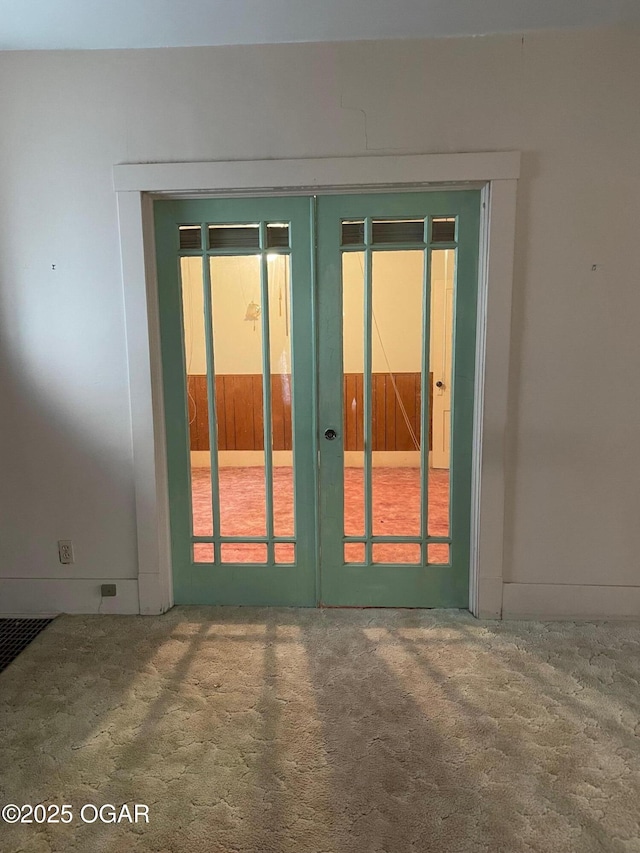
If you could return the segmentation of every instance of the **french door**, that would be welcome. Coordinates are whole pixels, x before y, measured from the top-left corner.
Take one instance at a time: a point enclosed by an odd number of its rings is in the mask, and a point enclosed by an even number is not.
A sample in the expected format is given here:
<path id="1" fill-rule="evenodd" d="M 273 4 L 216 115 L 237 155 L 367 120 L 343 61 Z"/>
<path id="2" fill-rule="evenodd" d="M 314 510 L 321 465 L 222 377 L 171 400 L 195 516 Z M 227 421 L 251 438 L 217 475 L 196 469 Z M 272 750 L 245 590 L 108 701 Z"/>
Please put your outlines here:
<path id="1" fill-rule="evenodd" d="M 175 603 L 358 606 L 466 607 L 468 599 L 471 463 L 479 212 L 477 191 L 156 201 L 155 220 Z M 431 467 L 432 435 L 445 432 L 450 443 L 449 468 Z M 434 395 L 446 392 L 451 408 L 433 406 Z M 431 310 L 451 293 L 451 310 Z M 449 364 L 448 375 L 431 371 L 431 363 Z M 449 359 L 432 349 L 449 346 Z M 433 429 L 434 407 L 442 418 Z"/>

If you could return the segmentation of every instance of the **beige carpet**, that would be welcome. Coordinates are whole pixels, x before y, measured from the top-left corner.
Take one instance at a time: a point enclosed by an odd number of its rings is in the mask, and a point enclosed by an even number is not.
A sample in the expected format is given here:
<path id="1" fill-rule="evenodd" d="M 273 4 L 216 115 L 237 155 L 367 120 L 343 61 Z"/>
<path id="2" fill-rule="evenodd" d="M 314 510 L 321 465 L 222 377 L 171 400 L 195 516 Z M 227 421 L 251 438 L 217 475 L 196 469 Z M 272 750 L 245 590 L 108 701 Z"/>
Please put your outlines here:
<path id="1" fill-rule="evenodd" d="M 9 853 L 179 851 L 205 853 L 406 853 L 472 851 L 587 853 L 594 851 L 640 851 L 640 625 L 625 624 L 477 623 L 467 614 L 426 611 L 340 611 L 179 608 L 162 617 L 63 617 L 56 620 L 0 677 L 0 803 L 71 803 L 76 814 L 71 825 L 0 825 L 0 851 Z M 84 803 L 136 803 L 150 805 L 149 825 L 82 824 L 77 813 Z"/>

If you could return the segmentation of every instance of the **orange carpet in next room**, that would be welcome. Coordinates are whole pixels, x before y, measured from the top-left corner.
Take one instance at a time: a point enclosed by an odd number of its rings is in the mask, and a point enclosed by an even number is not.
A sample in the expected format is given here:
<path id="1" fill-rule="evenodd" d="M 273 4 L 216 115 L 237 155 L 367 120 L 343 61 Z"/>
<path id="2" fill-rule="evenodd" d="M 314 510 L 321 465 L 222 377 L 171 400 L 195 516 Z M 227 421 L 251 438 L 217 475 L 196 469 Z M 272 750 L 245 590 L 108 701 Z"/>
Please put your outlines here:
<path id="1" fill-rule="evenodd" d="M 377 468 L 373 470 L 373 535 L 418 535 L 420 531 L 420 469 L 408 468 Z M 221 533 L 228 536 L 256 536 L 265 534 L 265 502 L 264 469 L 256 467 L 224 467 L 219 470 L 220 485 Z M 273 473 L 274 530 L 276 536 L 292 536 L 294 532 L 292 468 L 276 467 Z M 449 471 L 445 469 L 431 469 L 429 473 L 429 535 L 448 536 Z M 363 469 L 348 467 L 345 471 L 345 531 L 347 535 L 364 535 Z M 210 470 L 206 468 L 193 468 L 192 473 L 194 535 L 211 535 L 212 529 Z M 228 544 L 223 549 L 223 562 L 265 562 L 266 547 L 259 544 L 242 545 Z M 417 545 L 379 545 L 373 559 L 379 562 L 415 562 L 419 560 Z M 448 545 L 430 545 L 429 550 L 429 563 L 447 562 Z M 195 559 L 200 562 L 211 562 L 213 545 L 201 544 L 195 546 Z M 277 545 L 276 562 L 293 562 L 293 545 Z M 347 561 L 360 561 L 361 546 L 351 545 Z"/>

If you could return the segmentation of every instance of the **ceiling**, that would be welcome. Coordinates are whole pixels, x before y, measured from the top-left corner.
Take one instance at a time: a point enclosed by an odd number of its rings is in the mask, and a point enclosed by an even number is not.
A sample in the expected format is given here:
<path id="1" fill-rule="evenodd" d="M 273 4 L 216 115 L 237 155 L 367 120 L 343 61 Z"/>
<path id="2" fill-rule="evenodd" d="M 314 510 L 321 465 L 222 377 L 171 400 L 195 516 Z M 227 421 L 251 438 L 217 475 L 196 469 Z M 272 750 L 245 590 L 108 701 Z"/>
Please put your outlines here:
<path id="1" fill-rule="evenodd" d="M 365 39 L 441 37 L 511 32 L 551 28 L 584 27 L 640 21 L 640 0 L 0 0 L 0 50 L 148 48 L 158 47 L 361 40 Z"/>

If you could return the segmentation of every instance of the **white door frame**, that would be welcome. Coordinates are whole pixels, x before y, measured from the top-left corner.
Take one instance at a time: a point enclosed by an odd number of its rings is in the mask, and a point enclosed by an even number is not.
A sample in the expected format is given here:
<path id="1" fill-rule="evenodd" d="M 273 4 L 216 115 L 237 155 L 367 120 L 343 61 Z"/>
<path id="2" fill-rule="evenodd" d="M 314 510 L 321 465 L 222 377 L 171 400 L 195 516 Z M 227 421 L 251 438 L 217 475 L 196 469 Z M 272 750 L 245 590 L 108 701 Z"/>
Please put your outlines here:
<path id="1" fill-rule="evenodd" d="M 163 396 L 152 201 L 158 197 L 261 195 L 427 189 L 480 188 L 482 197 L 473 452 L 472 527 L 469 610 L 481 618 L 500 618 L 502 611 L 505 472 L 505 453 L 517 178 L 520 170 L 520 152 L 409 155 L 290 160 L 263 160 L 192 163 L 128 164 L 114 166 L 114 188 L 117 193 L 129 371 L 138 554 L 140 613 L 163 613 L 173 605 Z"/>

